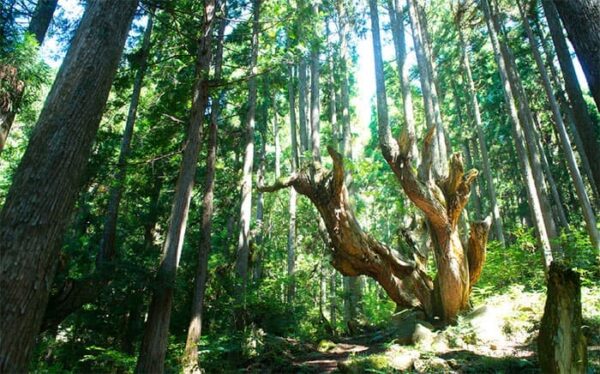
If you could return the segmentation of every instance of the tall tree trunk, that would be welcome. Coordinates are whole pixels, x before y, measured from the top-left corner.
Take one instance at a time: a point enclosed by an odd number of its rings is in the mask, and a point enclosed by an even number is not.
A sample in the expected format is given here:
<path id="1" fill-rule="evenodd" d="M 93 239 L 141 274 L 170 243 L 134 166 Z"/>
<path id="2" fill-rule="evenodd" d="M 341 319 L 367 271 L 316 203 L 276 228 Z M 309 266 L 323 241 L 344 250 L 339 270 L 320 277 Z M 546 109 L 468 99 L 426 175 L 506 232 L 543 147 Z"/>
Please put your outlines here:
<path id="1" fill-rule="evenodd" d="M 579 84 L 577 78 L 571 57 L 560 22 L 558 13 L 552 0 L 542 0 L 542 4 L 552 38 L 554 43 L 555 49 L 562 72 L 566 90 L 572 107 L 575 118 L 575 125 L 583 143 L 584 151 L 591 167 L 596 187 L 600 189 L 600 152 L 598 152 L 600 145 L 598 139 L 598 133 L 592 122 Z"/>
<path id="2" fill-rule="evenodd" d="M 600 62 L 599 58 L 600 50 L 600 14 L 600 3 L 596 0 L 570 0 L 572 1 L 553 0 L 556 7 L 559 13 L 585 75 L 593 98 L 599 111 L 600 111 Z"/>
<path id="3" fill-rule="evenodd" d="M 295 281 L 294 277 L 295 269 L 296 228 L 297 193 L 295 189 L 291 187 L 289 199 L 289 220 L 287 244 L 287 268 L 288 284 L 286 292 L 286 302 L 292 303 L 295 296 Z M 291 146 L 292 150 L 291 155 L 291 173 L 295 173 L 298 166 L 298 146 L 297 135 L 296 112 L 296 97 L 295 93 L 293 69 L 290 65 L 289 72 L 288 88 L 289 102 L 290 128 Z"/>
<path id="4" fill-rule="evenodd" d="M 539 198 L 524 142 L 524 138 L 512 88 L 505 59 L 505 54 L 501 54 L 496 28 L 492 19 L 492 15 L 487 0 L 481 0 L 480 4 L 482 8 L 485 18 L 496 61 L 501 78 L 504 95 L 510 118 L 512 125 L 512 132 L 521 168 L 524 183 L 526 187 L 527 194 L 530 207 L 537 231 L 541 246 L 542 257 L 544 262 L 544 268 L 547 269 L 552 261 L 552 253 L 549 239 L 543 217 Z"/>
<path id="5" fill-rule="evenodd" d="M 57 6 L 58 0 L 38 0 L 34 13 L 32 17 L 27 31 L 34 35 L 38 43 L 38 45 L 42 45 L 43 42 Z"/>
<path id="6" fill-rule="evenodd" d="M 117 221 L 119 208 L 126 176 L 127 162 L 129 156 L 134 129 L 142 86 L 147 67 L 153 23 L 153 10 L 148 17 L 148 23 L 143 38 L 140 54 L 140 65 L 136 74 L 126 123 L 121 142 L 120 150 L 116 173 L 109 194 L 109 200 L 107 212 L 104 223 L 103 233 L 101 238 L 99 255 L 97 259 L 97 265 L 101 265 L 112 260 L 115 254 L 115 248 Z"/>
<path id="7" fill-rule="evenodd" d="M 301 56 L 298 68 L 299 92 L 299 120 L 300 134 L 301 154 L 303 154 L 310 149 L 309 125 L 307 120 L 306 111 L 306 107 L 307 89 L 306 85 L 307 81 L 306 68 L 306 61 L 304 56 Z"/>
<path id="8" fill-rule="evenodd" d="M 198 261 L 192 305 L 191 317 L 189 323 L 186 344 L 182 359 L 184 373 L 200 373 L 200 362 L 198 358 L 198 345 L 202 330 L 204 297 L 208 272 L 208 261 L 211 250 L 212 226 L 212 219 L 214 208 L 215 169 L 217 153 L 218 133 L 218 120 L 220 115 L 223 92 L 213 95 L 211 105 L 211 112 L 208 138 L 204 192 L 202 204 L 201 235 L 198 251 Z M 214 59 L 215 70 L 214 71 L 213 80 L 220 81 L 222 73 L 223 46 L 227 15 L 226 2 L 222 2 L 221 7 L 221 17 L 219 24 L 217 39 L 217 47 Z"/>
<path id="9" fill-rule="evenodd" d="M 569 172 L 573 181 L 580 205 L 582 209 L 588 233 L 592 243 L 596 249 L 600 249 L 600 234 L 597 228 L 595 216 L 591 206 L 590 200 L 585 189 L 581 175 L 574 156 L 560 109 L 553 92 L 551 82 L 545 67 L 535 39 L 520 2 L 519 9 L 521 13 L 521 19 L 527 35 L 533 55 L 537 65 L 553 116 L 555 128 L 559 136 L 564 155 L 566 159 Z"/>
<path id="10" fill-rule="evenodd" d="M 397 67 L 403 100 L 403 104 L 402 108 L 404 116 L 405 125 L 407 130 L 406 133 L 413 144 L 410 155 L 414 160 L 418 162 L 419 156 L 416 138 L 416 127 L 415 123 L 410 82 L 408 74 L 408 67 L 406 64 L 406 46 L 404 20 L 404 14 L 400 0 L 395 0 L 395 5 L 392 0 L 388 0 L 388 6 L 390 14 L 390 19 L 394 43 Z"/>
<path id="11" fill-rule="evenodd" d="M 136 73 L 125 127 L 121 143 L 117 169 L 109 191 L 109 199 L 107 211 L 104 221 L 103 231 L 96 258 L 96 268 L 94 272 L 85 278 L 78 280 L 67 279 L 56 294 L 51 295 L 46 309 L 42 326 L 42 331 L 52 328 L 56 328 L 64 319 L 87 303 L 93 301 L 101 290 L 111 280 L 113 261 L 116 254 L 116 236 L 118 213 L 124 186 L 131 143 L 134 130 L 140 95 L 147 66 L 153 22 L 152 12 L 149 16 L 140 51 L 140 57 L 141 63 Z"/>
<path id="12" fill-rule="evenodd" d="M 257 85 L 256 78 L 254 75 L 249 78 L 249 84 L 248 110 L 245 121 L 246 131 L 246 139 L 241 192 L 240 219 L 240 230 L 238 239 L 236 265 L 236 271 L 238 278 L 236 297 L 240 303 L 244 301 L 248 275 L 248 264 L 250 233 L 250 225 L 252 205 L 252 178 L 254 155 L 254 137 L 257 91 Z M 261 0 L 253 0 L 253 24 L 250 68 L 251 72 L 255 75 L 258 55 L 258 47 L 260 27 L 259 21 Z"/>
<path id="13" fill-rule="evenodd" d="M 9 65 L 0 65 L 0 81 L 7 82 L 12 91 L 7 102 L 0 107 L 0 155 L 6 143 L 7 138 L 15 118 L 23 96 L 25 88 L 25 83 L 18 79 L 18 67 L 14 67 Z M 31 33 L 35 36 L 39 46 L 43 43 L 48 28 L 53 17 L 54 12 L 57 6 L 57 0 L 38 0 L 27 31 Z M 12 21 L 8 19 L 1 19 L 8 24 Z M 2 26 L 0 29 L 5 30 Z"/>
<path id="14" fill-rule="evenodd" d="M 448 154 L 445 132 L 442 125 L 441 111 L 440 111 L 436 88 L 432 78 L 431 70 L 433 69 L 428 52 L 428 46 L 422 31 L 423 27 L 420 23 L 418 6 L 419 8 L 418 0 L 408 0 L 409 17 L 411 22 L 415 52 L 416 52 L 425 107 L 426 121 L 429 129 L 435 128 L 431 146 L 432 151 L 430 155 L 432 159 L 427 159 L 423 158 L 421 165 L 427 165 L 422 168 L 422 174 L 425 170 L 434 174 L 424 175 L 426 179 L 432 178 L 437 179 L 442 179 L 448 172 Z M 428 164 L 432 165 L 431 169 Z"/>
<path id="15" fill-rule="evenodd" d="M 559 77 L 557 70 L 554 64 L 554 54 L 548 42 L 549 40 L 545 38 L 541 29 L 538 18 L 533 19 L 535 30 L 534 34 L 540 39 L 546 59 L 546 64 L 551 80 L 554 83 L 556 99 L 560 102 L 560 107 L 572 136 L 573 141 L 581 162 L 581 167 L 584 171 L 592 192 L 593 200 L 595 199 L 596 207 L 600 207 L 600 194 L 594 179 L 594 175 L 584 148 L 583 142 L 576 125 L 575 115 L 571 106 L 564 94 L 564 89 Z"/>
<path id="16" fill-rule="evenodd" d="M 164 363 L 168 340 L 168 334 L 176 276 L 184 240 L 197 167 L 198 158 L 204 114 L 208 99 L 208 93 L 209 71 L 211 59 L 212 28 L 215 11 L 215 0 L 206 0 L 204 7 L 204 11 L 198 45 L 195 72 L 196 76 L 192 96 L 192 105 L 185 147 L 175 190 L 169 221 L 169 226 L 163 247 L 163 256 L 156 277 L 156 287 L 153 292 L 144 331 L 140 352 L 135 371 L 139 373 L 161 373 L 164 369 Z"/>
<path id="17" fill-rule="evenodd" d="M 474 219 L 481 219 L 483 213 L 480 190 L 478 183 L 474 183 L 473 188 L 471 195 L 471 200 L 472 204 L 475 214 Z M 465 160 L 468 167 L 473 168 L 475 164 L 478 160 L 474 161 L 471 152 L 470 148 L 469 139 L 465 139 L 463 142 L 463 152 L 465 155 Z M 478 144 L 474 140 L 475 145 Z"/>
<path id="18" fill-rule="evenodd" d="M 340 89 L 341 93 L 340 97 L 341 113 L 341 125 L 340 153 L 346 157 L 351 157 L 351 141 L 349 92 L 348 73 L 349 68 L 348 43 L 348 36 L 350 32 L 348 14 L 344 0 L 337 0 L 336 5 L 339 17 L 338 35 L 340 46 Z"/>
<path id="19" fill-rule="evenodd" d="M 488 191 L 490 195 L 490 203 L 492 214 L 494 231 L 496 240 L 500 242 L 502 246 L 505 246 L 504 230 L 499 205 L 497 201 L 497 196 L 490 165 L 488 151 L 483 130 L 483 126 L 479 104 L 472 75 L 467 47 L 462 30 L 461 26 L 457 25 L 462 53 L 462 67 L 465 73 L 468 93 L 470 101 L 470 109 L 474 119 L 478 146 L 479 146 L 484 176 L 487 183 Z"/>
<path id="20" fill-rule="evenodd" d="M 1 288 L 0 305 L 3 338 L 0 343 L 0 372 L 27 372 L 27 363 L 41 325 L 56 267 L 60 245 L 74 205 L 111 86 L 137 4 L 136 0 L 105 0 L 89 2 L 80 25 L 45 103 L 27 149 L 17 170 L 0 215 Z M 105 33 L 109 24 L 111 33 Z"/>
<path id="21" fill-rule="evenodd" d="M 537 146 L 536 136 L 534 126 L 534 121 L 527 95 L 523 87 L 512 50 L 504 40 L 500 39 L 500 49 L 505 58 L 509 80 L 518 110 L 519 119 L 522 126 L 525 142 L 525 146 L 527 150 L 535 184 L 542 211 L 542 214 L 552 249 L 558 254 L 561 254 L 560 244 L 558 241 L 559 231 L 552 212 L 546 178 L 543 172 L 542 158 Z M 497 18 L 497 14 L 492 11 L 492 20 L 498 34 L 502 30 Z"/>

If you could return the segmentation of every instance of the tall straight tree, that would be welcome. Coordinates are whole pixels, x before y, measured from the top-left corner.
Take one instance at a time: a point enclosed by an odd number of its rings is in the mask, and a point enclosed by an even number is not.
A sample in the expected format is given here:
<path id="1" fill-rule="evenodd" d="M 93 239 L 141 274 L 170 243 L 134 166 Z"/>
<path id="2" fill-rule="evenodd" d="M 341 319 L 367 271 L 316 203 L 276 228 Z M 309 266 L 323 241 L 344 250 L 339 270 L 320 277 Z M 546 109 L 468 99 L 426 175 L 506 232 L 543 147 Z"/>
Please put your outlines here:
<path id="1" fill-rule="evenodd" d="M 460 22 L 457 22 L 457 28 L 459 35 L 459 40 L 462 54 L 461 57 L 462 68 L 465 75 L 470 105 L 469 107 L 474 119 L 477 142 L 480 152 L 483 169 L 483 173 L 488 187 L 488 191 L 490 195 L 490 202 L 492 213 L 494 232 L 497 240 L 504 246 L 505 244 L 503 224 L 497 199 L 496 192 L 490 165 L 488 151 L 483 130 L 483 123 L 481 118 L 481 114 L 471 70 L 468 52 L 468 48 L 465 40 Z"/>
<path id="2" fill-rule="evenodd" d="M 252 180 L 254 156 L 254 138 L 257 92 L 256 70 L 258 55 L 260 24 L 259 25 L 261 0 L 253 0 L 253 21 L 251 41 L 250 71 L 251 75 L 248 82 L 248 107 L 245 120 L 246 132 L 245 149 L 241 190 L 240 221 L 240 230 L 238 239 L 236 263 L 236 271 L 238 279 L 236 294 L 238 301 L 242 302 L 244 299 L 248 277 L 248 264 L 250 233 L 250 225 L 252 206 Z"/>
<path id="3" fill-rule="evenodd" d="M 289 219 L 287 243 L 287 275 L 289 279 L 286 294 L 286 300 L 289 304 L 294 300 L 295 294 L 295 281 L 294 277 L 295 269 L 296 247 L 296 223 L 297 201 L 297 192 L 294 188 L 290 189 L 289 204 Z M 299 165 L 298 152 L 297 127 L 296 114 L 296 102 L 295 79 L 293 65 L 289 65 L 288 91 L 291 149 L 291 173 L 295 173 Z"/>
<path id="4" fill-rule="evenodd" d="M 195 79 L 192 95 L 192 105 L 187 132 L 186 142 L 174 194 L 169 221 L 169 226 L 163 246 L 163 254 L 156 277 L 156 287 L 153 291 L 136 368 L 136 373 L 161 373 L 164 369 L 164 363 L 168 340 L 168 334 L 176 275 L 183 245 L 194 184 L 201 138 L 203 120 L 208 98 L 209 69 L 211 60 L 212 28 L 215 12 L 215 0 L 205 0 L 204 8 L 196 58 Z"/>
<path id="5" fill-rule="evenodd" d="M 137 6 L 137 0 L 90 0 L 76 34 L 45 103 L 24 155 L 15 175 L 0 215 L 0 266 L 1 282 L 0 307 L 2 323 L 2 338 L 0 344 L 0 372 L 26 372 L 28 360 L 41 324 L 56 268 L 59 248 L 78 194 L 81 182 L 129 29 Z"/>
<path id="6" fill-rule="evenodd" d="M 518 112 L 515 102 L 515 98 L 509 76 L 506 58 L 506 54 L 501 53 L 496 27 L 492 18 L 492 14 L 487 0 L 481 0 L 480 5 L 483 11 L 488 30 L 489 37 L 493 48 L 496 61 L 501 79 L 504 96 L 512 125 L 512 130 L 515 146 L 517 151 L 524 183 L 527 191 L 528 200 L 541 246 L 541 251 L 545 269 L 547 269 L 552 261 L 552 253 L 549 239 L 536 186 L 524 139 L 523 131 Z"/>
<path id="7" fill-rule="evenodd" d="M 599 111 L 600 111 L 600 14 L 600 1 L 596 0 L 572 0 L 568 1 L 560 0 L 553 0 L 562 20 L 566 30 L 580 62 L 591 92 L 593 98 Z"/>
<path id="8" fill-rule="evenodd" d="M 408 75 L 408 66 L 406 63 L 406 55 L 407 57 L 406 47 L 403 6 L 399 0 L 388 0 L 388 7 L 389 11 L 395 50 L 397 68 L 400 82 L 403 101 L 402 110 L 403 110 L 405 125 L 407 130 L 406 132 L 413 143 L 411 151 L 411 157 L 415 160 L 419 159 L 418 149 L 416 143 L 416 129 L 409 76 Z"/>
<path id="9" fill-rule="evenodd" d="M 422 159 L 422 171 L 426 171 L 431 174 L 424 177 L 428 178 L 440 178 L 447 174 L 448 170 L 448 154 L 447 143 L 443 126 L 437 91 L 432 72 L 433 67 L 429 52 L 430 48 L 427 39 L 424 34 L 424 25 L 421 24 L 419 14 L 419 0 L 407 0 L 409 17 L 412 27 L 414 46 L 417 58 L 420 79 L 423 92 L 423 98 L 425 107 L 426 121 L 429 129 L 436 128 L 433 133 L 431 159 Z M 431 162 L 432 167 L 428 168 Z"/>
<path id="10" fill-rule="evenodd" d="M 579 84 L 568 46 L 563 32 L 558 13 L 552 0 L 541 0 L 543 8 L 554 45 L 557 57 L 561 68 L 567 94 L 572 107 L 575 120 L 575 125 L 583 143 L 584 151 L 591 167 L 596 187 L 600 189 L 600 152 L 598 152 L 600 145 L 598 141 L 598 133 L 593 124 Z"/>
<path id="11" fill-rule="evenodd" d="M 311 142 L 312 148 L 313 161 L 321 163 L 320 144 L 320 81 L 320 64 L 319 60 L 320 50 L 320 42 L 318 39 L 318 30 L 311 44 L 310 63 L 311 86 L 310 105 Z M 318 3 L 313 4 L 313 14 L 318 23 Z M 314 26 L 319 30 L 318 26 Z"/>
<path id="12" fill-rule="evenodd" d="M 221 102 L 223 93 L 213 95 L 212 99 L 207 149 L 205 184 L 202 204 L 201 235 L 198 251 L 198 260 L 192 304 L 192 310 L 182 362 L 184 367 L 184 373 L 200 373 L 200 363 L 198 357 L 198 345 L 202 330 L 204 298 L 208 271 L 208 260 L 211 249 L 212 224 L 214 205 L 215 169 L 217 153 L 218 131 L 218 122 L 221 109 Z M 214 59 L 214 67 L 213 81 L 220 81 L 222 74 L 223 47 L 225 28 L 227 24 L 227 15 L 226 0 L 221 0 L 221 10 L 217 38 L 217 47 Z"/>
<path id="13" fill-rule="evenodd" d="M 113 261 L 116 255 L 116 245 L 117 219 L 127 172 L 127 166 L 136 119 L 140 95 L 145 74 L 147 70 L 151 36 L 153 27 L 153 9 L 148 17 L 148 23 L 143 38 L 139 56 L 140 63 L 135 76 L 124 132 L 122 137 L 117 167 L 109 192 L 109 200 L 100 242 L 96 258 L 96 268 L 94 273 L 83 279 L 74 281 L 70 279 L 66 280 L 57 293 L 50 296 L 43 323 L 42 330 L 55 328 L 69 315 L 85 304 L 92 301 L 111 278 Z"/>
<path id="14" fill-rule="evenodd" d="M 559 106 L 553 91 L 552 85 L 548 74 L 537 46 L 537 42 L 527 20 L 523 6 L 521 2 L 518 3 L 522 23 L 526 33 L 542 82 L 553 116 L 555 128 L 559 136 L 564 155 L 566 159 L 569 172 L 573 181 L 580 205 L 582 209 L 588 233 L 592 243 L 596 249 L 600 249 L 600 236 L 596 224 L 596 219 L 579 170 L 574 155 Z"/>

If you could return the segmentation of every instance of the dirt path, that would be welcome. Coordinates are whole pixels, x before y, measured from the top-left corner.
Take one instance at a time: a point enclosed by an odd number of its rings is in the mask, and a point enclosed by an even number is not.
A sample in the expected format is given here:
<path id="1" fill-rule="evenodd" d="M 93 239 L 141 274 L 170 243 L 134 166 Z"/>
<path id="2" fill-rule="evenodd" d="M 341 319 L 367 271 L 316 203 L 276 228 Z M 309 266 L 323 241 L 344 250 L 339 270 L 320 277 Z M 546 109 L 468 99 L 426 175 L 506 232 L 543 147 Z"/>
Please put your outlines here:
<path id="1" fill-rule="evenodd" d="M 338 362 L 346 360 L 352 353 L 367 353 L 371 348 L 367 346 L 358 344 L 338 343 L 335 347 L 325 352 L 316 351 L 309 354 L 295 362 L 294 365 L 300 368 L 304 368 L 311 372 L 320 373 L 330 373 L 337 369 Z"/>

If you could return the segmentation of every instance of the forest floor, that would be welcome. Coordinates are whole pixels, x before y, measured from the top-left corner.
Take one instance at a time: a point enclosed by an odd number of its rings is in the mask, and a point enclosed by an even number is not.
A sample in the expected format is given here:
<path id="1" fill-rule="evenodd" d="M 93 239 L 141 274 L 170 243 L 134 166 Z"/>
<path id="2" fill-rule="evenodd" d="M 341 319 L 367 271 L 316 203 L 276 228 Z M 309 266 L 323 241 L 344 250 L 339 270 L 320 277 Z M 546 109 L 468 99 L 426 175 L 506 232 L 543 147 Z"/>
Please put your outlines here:
<path id="1" fill-rule="evenodd" d="M 526 292 L 521 288 L 515 287 L 505 294 L 488 297 L 484 304 L 476 305 L 471 312 L 461 317 L 456 325 L 440 330 L 423 321 L 414 312 L 402 313 L 394 317 L 394 322 L 387 329 L 370 331 L 357 336 L 336 338 L 321 341 L 317 344 L 309 344 L 289 339 L 278 342 L 288 345 L 294 353 L 289 355 L 279 353 L 277 369 L 263 365 L 260 372 L 337 373 L 388 373 L 392 372 L 447 373 L 539 373 L 536 350 L 536 339 L 546 297 L 540 292 Z M 583 319 L 587 326 L 589 361 L 591 372 L 600 372 L 600 289 L 582 288 Z"/>

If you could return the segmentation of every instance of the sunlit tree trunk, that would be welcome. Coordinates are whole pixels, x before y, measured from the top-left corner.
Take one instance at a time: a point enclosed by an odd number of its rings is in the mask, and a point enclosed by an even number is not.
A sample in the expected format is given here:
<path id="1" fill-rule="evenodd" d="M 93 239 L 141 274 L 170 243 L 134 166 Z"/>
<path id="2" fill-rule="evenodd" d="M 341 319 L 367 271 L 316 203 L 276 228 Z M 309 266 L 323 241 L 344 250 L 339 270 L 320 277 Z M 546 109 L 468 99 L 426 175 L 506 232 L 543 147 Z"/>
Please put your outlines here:
<path id="1" fill-rule="evenodd" d="M 470 104 L 470 109 L 474 120 L 477 139 L 477 144 L 479 147 L 482 163 L 483 173 L 487 183 L 487 188 L 490 198 L 490 203 L 492 214 L 495 237 L 503 246 L 505 245 L 504 230 L 492 174 L 490 164 L 487 145 L 486 145 L 481 114 L 471 70 L 467 45 L 462 30 L 461 25 L 457 25 L 462 54 L 462 67 L 465 73 L 467 88 Z"/>
<path id="2" fill-rule="evenodd" d="M 169 221 L 169 226 L 163 246 L 162 258 L 156 277 L 156 286 L 153 293 L 144 330 L 144 334 L 136 367 L 136 373 L 161 373 L 164 369 L 164 363 L 168 342 L 168 335 L 176 275 L 184 241 L 190 204 L 194 185 L 205 109 L 208 99 L 209 70 L 211 59 L 212 29 L 215 11 L 215 0 L 207 0 L 204 5 L 204 11 L 198 45 L 195 72 L 196 76 L 192 96 L 192 105 L 185 146 L 174 194 Z"/>
<path id="3" fill-rule="evenodd" d="M 249 80 L 248 110 L 245 121 L 246 131 L 246 139 L 241 190 L 240 221 L 240 228 L 238 240 L 236 261 L 237 285 L 236 296 L 239 302 L 243 302 L 246 290 L 248 274 L 249 240 L 250 242 L 250 225 L 252 206 L 252 178 L 254 155 L 254 134 L 257 94 L 256 69 L 258 54 L 258 47 L 260 27 L 259 21 L 261 0 L 253 0 L 253 24 L 250 67 L 252 75 Z"/>
<path id="4" fill-rule="evenodd" d="M 78 29 L 45 103 L 24 155 L 17 169 L 0 214 L 0 289 L 0 318 L 2 322 L 2 338 L 0 342 L 0 372 L 27 372 L 27 364 L 41 325 L 55 273 L 60 245 L 75 204 L 97 131 L 133 16 L 138 4 L 136 0 L 98 0 L 89 2 Z M 111 25 L 111 35 L 104 33 L 106 23 Z"/>
<path id="5" fill-rule="evenodd" d="M 212 219 L 214 208 L 215 169 L 217 153 L 218 133 L 218 121 L 221 109 L 222 93 L 214 94 L 212 98 L 207 150 L 205 183 L 202 204 L 201 234 L 198 252 L 198 260 L 192 304 L 191 316 L 187 334 L 186 344 L 182 359 L 184 373 L 200 373 L 200 363 L 198 359 L 198 345 L 202 330 L 204 298 L 208 271 L 208 260 L 211 249 L 212 227 Z M 225 1 L 221 6 L 221 13 L 222 17 L 219 23 L 217 39 L 217 48 L 214 59 L 215 69 L 213 79 L 218 82 L 222 76 L 223 42 L 227 16 Z"/>
<path id="6" fill-rule="evenodd" d="M 492 15 L 487 0 L 481 0 L 480 4 L 484 14 L 497 65 L 501 78 L 502 86 L 507 107 L 512 125 L 512 131 L 515 144 L 527 193 L 528 200 L 537 231 L 541 246 L 542 256 L 544 263 L 544 268 L 547 269 L 552 261 L 552 253 L 550 243 L 542 214 L 542 210 L 527 153 L 524 142 L 524 138 L 512 88 L 510 83 L 505 55 L 501 53 L 496 28 L 492 19 Z"/>
<path id="7" fill-rule="evenodd" d="M 600 235 L 597 228 L 596 219 L 579 170 L 574 155 L 559 106 L 554 94 L 549 76 L 545 67 L 534 36 L 520 3 L 519 7 L 522 23 L 527 35 L 538 70 L 541 76 L 543 86 L 550 105 L 554 121 L 555 128 L 559 136 L 563 152 L 567 162 L 568 169 L 572 179 L 586 223 L 587 230 L 593 245 L 600 250 Z"/>
<path id="8" fill-rule="evenodd" d="M 584 150 L 592 170 L 596 187 L 600 189 L 600 156 L 598 138 L 598 132 L 595 128 L 591 120 L 575 71 L 571 57 L 561 25 L 558 13 L 552 0 L 542 0 L 542 4 L 550 32 L 553 40 L 556 53 L 563 75 L 566 91 L 570 101 L 575 119 L 575 125 L 583 143 Z"/>

